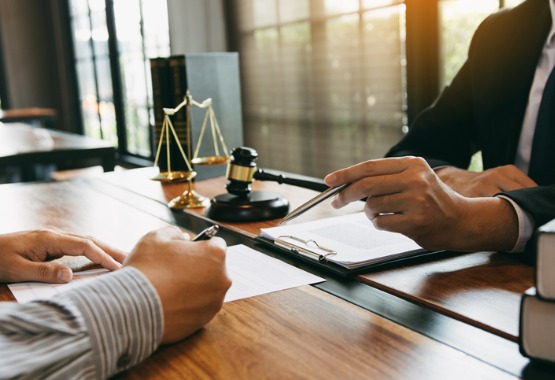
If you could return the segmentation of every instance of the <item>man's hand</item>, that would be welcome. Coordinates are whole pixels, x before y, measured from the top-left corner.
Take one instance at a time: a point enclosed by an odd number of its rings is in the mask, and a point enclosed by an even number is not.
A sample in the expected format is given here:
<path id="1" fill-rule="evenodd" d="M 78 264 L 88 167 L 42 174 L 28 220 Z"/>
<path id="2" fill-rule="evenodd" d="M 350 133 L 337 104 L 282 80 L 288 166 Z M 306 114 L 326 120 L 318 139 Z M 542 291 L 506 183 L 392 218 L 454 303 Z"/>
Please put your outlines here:
<path id="1" fill-rule="evenodd" d="M 19 232 L 0 235 L 0 282 L 37 281 L 55 283 L 65 283 L 70 281 L 73 275 L 71 269 L 59 263 L 48 261 L 65 255 L 78 256 L 85 256 L 95 263 L 99 264 L 108 269 L 113 270 L 119 269 L 126 256 L 124 252 L 109 246 L 91 237 L 74 234 L 54 229 L 39 230 Z"/>
<path id="2" fill-rule="evenodd" d="M 479 172 L 473 172 L 449 166 L 437 169 L 436 173 L 445 184 L 462 195 L 468 197 L 482 197 L 493 196 L 497 193 L 537 186 L 537 184 L 523 172 L 514 165 L 506 165 Z"/>
<path id="3" fill-rule="evenodd" d="M 164 330 L 162 343 L 169 343 L 183 339 L 198 330 L 212 319 L 222 306 L 225 294 L 231 285 L 231 281 L 227 275 L 225 266 L 226 248 L 225 241 L 217 237 L 202 242 L 190 242 L 177 227 L 167 227 L 147 234 L 139 241 L 127 259 L 124 264 L 137 268 L 147 277 L 157 291 L 162 303 L 164 319 Z"/>
<path id="4" fill-rule="evenodd" d="M 493 197 L 483 198 L 471 198 L 465 197 L 451 189 L 439 178 L 422 158 L 412 157 L 401 157 L 367 161 L 329 174 L 325 179 L 327 186 L 336 186 L 346 183 L 352 183 L 332 201 L 332 207 L 339 208 L 351 202 L 366 198 L 365 213 L 378 229 L 401 233 L 411 238 L 424 248 L 432 250 L 441 249 L 460 251 L 491 250 L 505 251 L 512 249 L 518 236 L 518 225 L 517 218 L 510 204 L 502 199 Z"/>

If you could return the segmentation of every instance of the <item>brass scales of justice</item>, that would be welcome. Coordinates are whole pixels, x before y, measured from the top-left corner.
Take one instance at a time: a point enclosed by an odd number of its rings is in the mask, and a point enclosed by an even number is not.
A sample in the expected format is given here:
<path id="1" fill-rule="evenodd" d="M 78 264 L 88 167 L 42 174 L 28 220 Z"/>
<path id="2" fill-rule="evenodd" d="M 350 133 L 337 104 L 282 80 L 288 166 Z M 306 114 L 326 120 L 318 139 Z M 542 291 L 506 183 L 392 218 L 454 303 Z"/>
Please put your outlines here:
<path id="1" fill-rule="evenodd" d="M 189 91 L 187 91 L 183 101 L 175 108 L 163 108 L 164 117 L 154 163 L 157 168 L 162 148 L 163 142 L 166 141 L 167 171 L 162 172 L 150 179 L 166 183 L 188 182 L 188 188 L 183 194 L 171 200 L 167 205 L 172 209 L 180 210 L 190 208 L 200 208 L 205 207 L 211 202 L 208 198 L 200 195 L 192 189 L 192 182 L 197 174 L 193 169 L 191 163 L 194 165 L 215 165 L 226 164 L 229 159 L 228 151 L 212 106 L 212 99 L 208 98 L 201 103 L 199 103 L 193 99 Z M 185 132 L 187 136 L 191 136 L 191 106 L 206 109 L 202 126 L 192 159 L 188 160 L 191 155 L 191 144 L 188 144 L 188 154 L 186 154 L 171 120 L 170 116 L 174 115 L 184 107 L 186 114 Z M 170 148 L 170 139 L 173 137 L 184 161 L 187 167 L 187 171 L 172 171 L 171 167 Z M 210 122 L 210 126 L 214 148 L 214 155 L 209 156 L 199 157 L 199 152 L 208 122 Z"/>

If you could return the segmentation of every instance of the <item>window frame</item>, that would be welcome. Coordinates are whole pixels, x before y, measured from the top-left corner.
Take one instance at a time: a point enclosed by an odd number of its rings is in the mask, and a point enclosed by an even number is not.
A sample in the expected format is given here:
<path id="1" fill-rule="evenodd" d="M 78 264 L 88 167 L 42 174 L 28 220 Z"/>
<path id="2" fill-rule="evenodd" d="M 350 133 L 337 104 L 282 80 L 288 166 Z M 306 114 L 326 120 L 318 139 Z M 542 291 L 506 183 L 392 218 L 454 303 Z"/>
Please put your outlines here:
<path id="1" fill-rule="evenodd" d="M 128 147 L 128 142 L 126 114 L 125 96 L 123 92 L 123 87 L 121 67 L 119 60 L 120 51 L 118 45 L 114 4 L 114 0 L 104 0 L 106 17 L 106 26 L 108 34 L 108 55 L 111 79 L 112 93 L 115 117 L 117 141 L 116 151 L 118 156 L 118 162 L 137 167 L 150 166 L 154 163 L 155 149 L 153 138 L 153 126 L 149 120 L 148 133 L 151 150 L 150 156 L 145 156 L 131 152 Z M 80 123 L 79 131 L 84 135 L 83 114 L 82 109 L 79 103 L 79 80 L 77 70 L 74 70 L 76 102 Z M 78 61 L 75 56 L 74 47 L 75 39 L 72 27 L 72 18 L 70 0 L 66 0 L 67 16 L 69 33 L 71 38 L 72 58 L 74 63 Z M 94 72 L 97 101 L 99 100 L 98 81 L 96 71 L 96 63 L 97 56 L 92 42 L 92 55 L 91 59 L 95 68 Z M 148 112 L 150 115 L 153 111 L 153 104 L 152 95 L 147 87 L 147 96 L 146 102 Z M 141 53 L 143 58 L 147 58 L 145 42 L 143 37 L 141 44 Z M 143 26 L 142 0 L 138 2 L 141 14 L 141 34 Z M 145 78 L 151 74 L 145 71 Z M 100 111 L 97 111 L 99 119 L 101 118 Z M 147 86 L 151 83 L 147 79 Z M 89 8 L 89 20 L 90 18 L 90 6 Z"/>
<path id="2" fill-rule="evenodd" d="M 404 0 L 405 7 L 406 27 L 405 53 L 406 57 L 406 102 L 407 106 L 406 113 L 409 125 L 413 122 L 417 115 L 434 101 L 440 93 L 441 71 L 441 47 L 440 0 Z M 114 10 L 114 0 L 105 0 L 106 8 L 106 25 L 108 32 L 108 45 L 117 136 L 118 140 L 117 149 L 119 160 L 139 166 L 147 166 L 153 162 L 155 151 L 154 146 L 152 124 L 149 128 L 150 143 L 153 148 L 149 157 L 129 152 L 128 145 L 127 127 L 125 117 L 125 107 L 120 64 L 118 60 L 119 55 L 118 42 L 116 36 L 116 24 Z M 238 19 L 233 1 L 223 1 L 223 7 L 225 14 L 227 42 L 230 51 L 238 51 L 240 35 L 235 33 L 238 29 L 236 23 Z M 0 86 L 0 95 L 3 107 L 9 105 L 5 83 L 2 79 Z M 148 111 L 152 113 L 152 101 L 151 94 L 147 91 L 147 99 Z M 77 101 L 80 123 L 84 122 L 81 108 Z M 68 16 L 68 25 L 71 25 L 71 19 L 69 1 L 67 0 Z M 505 6 L 506 0 L 499 0 L 499 9 Z M 146 52 L 143 40 L 142 53 L 146 58 Z M 77 73 L 75 69 L 75 82 L 78 87 Z M 0 65 L 0 81 L 3 73 Z M 70 32 L 72 41 L 72 49 L 74 36 Z M 83 125 L 78 126 L 83 133 Z M 78 94 L 77 87 L 74 93 Z M 74 61 L 76 56 L 72 54 Z"/>

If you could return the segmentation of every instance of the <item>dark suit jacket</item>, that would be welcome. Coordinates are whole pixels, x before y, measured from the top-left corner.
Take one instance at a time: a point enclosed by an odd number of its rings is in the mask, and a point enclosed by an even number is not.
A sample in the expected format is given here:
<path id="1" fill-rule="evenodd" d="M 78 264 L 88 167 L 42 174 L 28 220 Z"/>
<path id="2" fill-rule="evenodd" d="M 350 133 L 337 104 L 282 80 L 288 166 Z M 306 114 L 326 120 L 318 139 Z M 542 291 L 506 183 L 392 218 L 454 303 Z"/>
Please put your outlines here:
<path id="1" fill-rule="evenodd" d="M 434 104 L 419 115 L 405 137 L 388 152 L 387 156 L 399 156 L 412 155 L 424 157 L 432 167 L 443 165 L 452 165 L 466 169 L 474 152 L 482 151 L 484 169 L 514 163 L 522 124 L 534 73 L 544 44 L 551 27 L 551 17 L 548 0 L 528 0 L 511 10 L 504 10 L 490 16 L 481 24 L 475 33 L 470 47 L 467 60 L 449 86 L 445 88 Z M 555 217 L 555 184 L 503 193 L 532 215 L 537 228 Z M 527 251 L 534 248 L 528 244 Z"/>

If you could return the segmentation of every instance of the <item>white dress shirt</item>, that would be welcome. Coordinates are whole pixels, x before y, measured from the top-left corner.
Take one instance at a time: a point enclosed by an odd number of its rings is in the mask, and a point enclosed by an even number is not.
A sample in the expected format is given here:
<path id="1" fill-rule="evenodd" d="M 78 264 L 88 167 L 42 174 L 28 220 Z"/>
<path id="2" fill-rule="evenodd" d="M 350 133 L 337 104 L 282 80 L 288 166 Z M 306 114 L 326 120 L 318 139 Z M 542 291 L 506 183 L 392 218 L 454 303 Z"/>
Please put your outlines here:
<path id="1" fill-rule="evenodd" d="M 520 137 L 515 164 L 518 168 L 527 174 L 529 167 L 533 140 L 538 114 L 545 85 L 551 72 L 555 66 L 555 0 L 550 0 L 550 8 L 552 20 L 552 26 L 545 43 L 535 73 L 534 78 L 530 92 Z M 502 197 L 512 204 L 516 212 L 519 223 L 519 237 L 512 251 L 517 252 L 523 251 L 535 228 L 533 220 L 528 213 L 521 208 L 513 201 L 506 197 Z"/>

